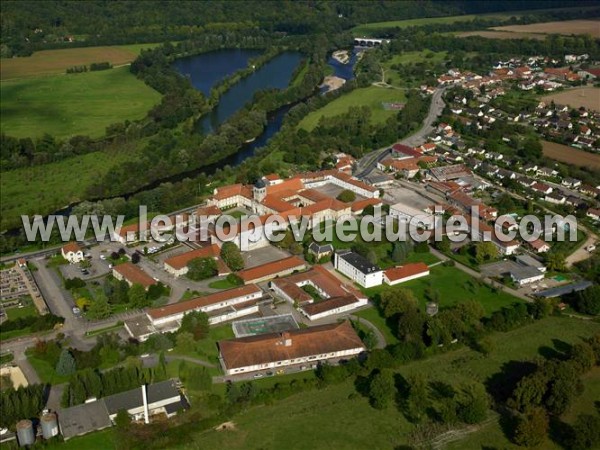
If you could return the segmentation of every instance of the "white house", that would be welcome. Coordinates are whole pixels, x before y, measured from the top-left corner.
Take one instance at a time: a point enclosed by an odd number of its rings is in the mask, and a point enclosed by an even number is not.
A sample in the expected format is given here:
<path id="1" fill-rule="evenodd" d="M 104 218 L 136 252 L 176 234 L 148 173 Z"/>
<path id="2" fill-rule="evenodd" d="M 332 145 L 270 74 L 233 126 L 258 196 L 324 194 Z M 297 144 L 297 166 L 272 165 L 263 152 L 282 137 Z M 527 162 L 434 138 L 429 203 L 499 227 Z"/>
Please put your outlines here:
<path id="1" fill-rule="evenodd" d="M 312 365 L 321 361 L 334 360 L 356 356 L 366 350 L 364 345 L 348 321 L 343 322 L 287 331 L 280 333 L 269 333 L 217 342 L 220 352 L 220 362 L 226 375 L 252 372 L 260 370 L 277 369 L 300 364 Z"/>
<path id="2" fill-rule="evenodd" d="M 82 247 L 76 242 L 69 242 L 61 248 L 61 253 L 64 258 L 72 264 L 80 262 L 84 260 L 84 256 Z"/>
<path id="3" fill-rule="evenodd" d="M 368 288 L 381 285 L 383 282 L 383 271 L 376 265 L 371 263 L 365 258 L 358 254 L 348 251 L 335 253 L 334 258 L 334 267 L 341 273 L 345 275 L 355 282 L 364 287 Z"/>

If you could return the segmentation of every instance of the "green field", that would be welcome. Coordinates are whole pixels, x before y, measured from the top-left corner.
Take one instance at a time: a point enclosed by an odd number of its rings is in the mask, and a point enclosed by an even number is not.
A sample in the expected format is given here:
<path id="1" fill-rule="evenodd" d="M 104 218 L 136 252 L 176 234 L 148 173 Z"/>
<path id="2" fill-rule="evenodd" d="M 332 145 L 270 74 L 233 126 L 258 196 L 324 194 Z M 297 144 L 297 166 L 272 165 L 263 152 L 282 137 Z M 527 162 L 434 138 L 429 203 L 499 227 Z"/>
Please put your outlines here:
<path id="1" fill-rule="evenodd" d="M 130 149 L 125 147 L 117 152 L 95 152 L 84 155 L 72 157 L 59 162 L 7 171 L 2 173 L 0 186 L 2 193 L 0 229 L 4 229 L 20 225 L 20 215 L 47 214 L 64 207 L 70 203 L 81 200 L 87 187 L 99 179 L 120 163 L 135 160 L 138 155 L 134 148 Z"/>
<path id="2" fill-rule="evenodd" d="M 407 436 L 413 428 L 395 406 L 380 411 L 369 406 L 367 398 L 357 395 L 352 381 L 341 384 L 298 394 L 271 405 L 254 407 L 232 418 L 236 428 L 232 431 L 206 431 L 190 435 L 190 443 L 182 448 L 210 448 L 247 449 L 281 448 L 292 449 L 351 449 L 364 448 L 391 449 L 407 443 Z M 511 332 L 494 334 L 495 350 L 487 357 L 465 348 L 406 365 L 398 371 L 403 375 L 419 372 L 428 374 L 432 379 L 450 382 L 476 379 L 482 380 L 499 371 L 504 363 L 512 360 L 529 359 L 536 356 L 541 346 L 553 346 L 553 338 L 570 343 L 600 330 L 599 323 L 566 318 L 552 317 Z M 491 415 L 489 425 L 471 434 L 467 434 L 466 438 L 453 444 L 453 448 L 469 449 L 482 448 L 481 445 L 465 445 L 467 441 L 481 440 L 489 448 L 511 448 L 495 419 L 495 415 Z M 586 393 L 598 392 L 598 378 L 586 375 Z M 573 408 L 589 412 L 590 400 L 581 395 Z M 280 381 L 286 381 L 288 377 L 282 377 Z"/>
<path id="3" fill-rule="evenodd" d="M 487 285 L 456 268 L 439 265 L 431 268 L 429 276 L 406 282 L 395 286 L 411 290 L 419 300 L 420 307 L 424 309 L 427 301 L 425 294 L 426 290 L 430 287 L 440 293 L 440 307 L 450 306 L 470 299 L 479 301 L 488 315 L 492 312 L 521 300 L 501 291 L 495 292 Z M 367 289 L 364 291 L 372 298 L 382 291 L 391 287 L 384 285 Z"/>
<path id="4" fill-rule="evenodd" d="M 76 135 L 103 136 L 106 126 L 113 123 L 143 118 L 151 107 L 159 102 L 160 94 L 147 86 L 130 73 L 128 66 L 109 70 L 76 74 L 47 76 L 5 81 L 0 82 L 2 100 L 0 110 L 2 116 L 1 131 L 14 137 L 39 137 L 46 133 L 56 137 L 67 137 Z"/>
<path id="5" fill-rule="evenodd" d="M 37 311 L 34 305 L 30 305 L 19 308 L 19 307 L 6 308 L 7 319 L 14 320 L 22 317 L 33 316 L 37 316 Z"/>
<path id="6" fill-rule="evenodd" d="M 382 105 L 382 102 L 405 102 L 405 96 L 404 91 L 395 89 L 370 86 L 371 87 L 357 89 L 336 99 L 325 106 L 309 114 L 299 123 L 299 127 L 311 132 L 318 124 L 321 117 L 332 117 L 346 113 L 350 107 L 356 107 L 367 106 L 372 109 L 371 123 L 384 123 L 388 118 L 398 114 L 398 111 L 390 110 L 385 110 Z"/>
<path id="7" fill-rule="evenodd" d="M 443 62 L 446 58 L 448 52 L 434 52 L 426 50 L 427 51 L 419 51 L 405 52 L 399 55 L 394 55 L 388 60 L 383 61 L 382 65 L 385 72 L 385 81 L 394 86 L 407 86 L 403 82 L 399 75 L 392 67 L 399 64 L 415 64 L 419 63 L 436 64 Z"/>

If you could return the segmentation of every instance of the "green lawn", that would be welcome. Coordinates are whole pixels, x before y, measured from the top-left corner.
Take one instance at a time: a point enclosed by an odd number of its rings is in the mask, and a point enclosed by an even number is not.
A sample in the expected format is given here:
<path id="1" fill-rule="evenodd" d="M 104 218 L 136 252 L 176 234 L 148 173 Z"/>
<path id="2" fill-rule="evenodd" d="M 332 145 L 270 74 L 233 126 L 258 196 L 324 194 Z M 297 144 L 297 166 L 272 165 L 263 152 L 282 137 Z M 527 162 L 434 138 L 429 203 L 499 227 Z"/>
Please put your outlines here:
<path id="1" fill-rule="evenodd" d="M 411 87 L 415 84 L 417 88 L 422 83 L 422 79 L 414 80 L 409 83 L 405 80 L 402 80 L 396 70 L 392 69 L 392 66 L 410 64 L 425 63 L 429 67 L 433 69 L 438 64 L 446 60 L 447 52 L 435 52 L 427 50 L 406 52 L 400 54 L 394 55 L 388 60 L 383 61 L 382 65 L 385 72 L 385 81 L 394 86 L 406 87 L 408 83 Z"/>
<path id="2" fill-rule="evenodd" d="M 0 202 L 0 230 L 21 225 L 20 215 L 48 214 L 69 204 L 83 199 L 87 188 L 119 164 L 136 159 L 138 155 L 136 149 L 125 146 L 122 150 L 109 152 L 95 152 L 83 155 L 72 157 L 62 161 L 38 166 L 29 167 L 3 172 L 0 183 L 2 194 L 2 202 Z"/>
<path id="3" fill-rule="evenodd" d="M 9 320 L 14 320 L 22 317 L 33 316 L 37 316 L 37 311 L 34 305 L 29 305 L 21 308 L 17 307 L 7 308 L 6 313 Z"/>
<path id="4" fill-rule="evenodd" d="M 83 449 L 106 450 L 114 450 L 116 447 L 113 429 L 107 429 L 101 431 L 73 438 L 65 442 L 59 442 L 46 445 L 45 448 L 59 450 L 79 450 Z"/>
<path id="5" fill-rule="evenodd" d="M 40 379 L 42 383 L 47 383 L 52 385 L 64 383 L 69 381 L 70 376 L 61 376 L 56 374 L 55 368 L 50 366 L 46 361 L 36 358 L 30 351 L 26 351 L 27 358 L 29 362 L 36 372 Z"/>
<path id="6" fill-rule="evenodd" d="M 209 283 L 208 287 L 215 289 L 231 289 L 239 286 L 233 283 L 232 283 L 226 279 L 222 279 Z"/>
<path id="7" fill-rule="evenodd" d="M 487 285 L 456 268 L 439 265 L 431 268 L 429 276 L 406 282 L 393 287 L 384 285 L 364 290 L 371 299 L 381 292 L 386 289 L 393 289 L 397 287 L 412 290 L 419 300 L 420 307 L 424 309 L 427 301 L 425 292 L 429 287 L 440 292 L 440 307 L 450 306 L 470 299 L 480 301 L 487 315 L 494 311 L 521 300 L 501 291 L 495 292 Z"/>
<path id="8" fill-rule="evenodd" d="M 396 89 L 371 86 L 369 87 L 356 89 L 351 92 L 340 97 L 308 115 L 299 123 L 299 127 L 309 131 L 313 130 L 318 124 L 321 117 L 332 117 L 346 113 L 350 107 L 356 107 L 367 106 L 372 110 L 371 123 L 383 123 L 389 118 L 399 113 L 395 110 L 385 110 L 381 102 L 405 102 L 405 96 L 404 91 Z"/>
<path id="9" fill-rule="evenodd" d="M 384 336 L 386 340 L 386 345 L 394 344 L 398 343 L 398 339 L 394 335 L 391 330 L 390 326 L 386 323 L 386 319 L 381 315 L 376 307 L 372 307 L 367 309 L 362 310 L 354 314 L 359 317 L 363 318 L 368 321 L 375 325 Z"/>
<path id="10" fill-rule="evenodd" d="M 0 107 L 2 117 L 1 132 L 18 137 L 39 137 L 46 133 L 59 137 L 67 137 L 76 135 L 103 136 L 106 127 L 112 123 L 143 118 L 151 107 L 159 101 L 160 94 L 147 86 L 130 73 L 128 67 L 121 67 L 110 70 L 67 75 L 61 74 L 4 81 L 0 82 L 2 101 Z"/>
<path id="11" fill-rule="evenodd" d="M 190 434 L 190 443 L 181 447 L 186 449 L 199 448 L 254 449 L 275 448 L 298 449 L 352 449 L 365 448 L 388 449 L 398 448 L 407 443 L 409 434 L 414 428 L 396 407 L 391 406 L 384 410 L 376 410 L 369 406 L 367 399 L 357 394 L 352 381 L 330 386 L 325 389 L 304 392 L 267 406 L 258 406 L 231 417 L 237 428 L 233 431 L 205 431 Z M 552 317 L 508 333 L 495 333 L 492 337 L 496 345 L 490 356 L 485 357 L 467 348 L 461 349 L 409 364 L 398 370 L 403 376 L 413 372 L 425 373 L 433 380 L 456 382 L 476 379 L 482 381 L 499 370 L 504 363 L 513 360 L 529 359 L 535 357 L 542 346 L 554 346 L 553 339 L 571 343 L 600 330 L 600 324 L 589 321 L 557 317 Z M 512 448 L 492 416 L 491 424 L 459 441 L 452 443 L 451 448 L 462 449 L 489 448 Z M 586 376 L 586 394 L 594 395 L 598 388 L 598 379 Z M 589 406 L 591 398 L 580 397 L 573 409 L 578 409 L 582 403 Z"/>
<path id="12" fill-rule="evenodd" d="M 230 339 L 235 337 L 232 328 L 231 323 L 210 328 L 209 336 L 206 338 L 197 342 L 194 350 L 188 351 L 182 349 L 176 346 L 173 351 L 173 355 L 181 355 L 199 359 L 209 362 L 218 366 L 219 364 L 217 342 L 220 340 Z"/>

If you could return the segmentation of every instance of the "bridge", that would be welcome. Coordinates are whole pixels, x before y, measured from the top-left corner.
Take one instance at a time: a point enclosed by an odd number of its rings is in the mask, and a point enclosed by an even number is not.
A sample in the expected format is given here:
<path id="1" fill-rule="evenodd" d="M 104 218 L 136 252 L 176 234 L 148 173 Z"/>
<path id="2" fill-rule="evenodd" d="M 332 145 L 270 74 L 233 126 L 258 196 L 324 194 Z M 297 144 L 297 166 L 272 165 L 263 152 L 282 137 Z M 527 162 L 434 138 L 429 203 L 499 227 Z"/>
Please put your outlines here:
<path id="1" fill-rule="evenodd" d="M 383 43 L 388 43 L 391 41 L 388 39 L 384 39 L 362 38 L 355 38 L 354 41 L 355 46 L 366 47 L 372 47 L 379 46 Z"/>

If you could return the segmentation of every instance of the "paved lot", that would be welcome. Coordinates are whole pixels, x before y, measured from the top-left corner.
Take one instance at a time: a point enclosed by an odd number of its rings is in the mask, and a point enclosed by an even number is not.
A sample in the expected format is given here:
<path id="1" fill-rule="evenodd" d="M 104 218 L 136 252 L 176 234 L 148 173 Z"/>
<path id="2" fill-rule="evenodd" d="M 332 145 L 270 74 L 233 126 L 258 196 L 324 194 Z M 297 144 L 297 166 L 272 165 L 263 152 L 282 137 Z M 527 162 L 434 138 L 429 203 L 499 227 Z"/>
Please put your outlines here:
<path id="1" fill-rule="evenodd" d="M 399 203 L 409 206 L 413 208 L 423 209 L 432 204 L 432 200 L 423 196 L 416 191 L 403 187 L 398 184 L 395 184 L 385 189 L 385 194 L 384 198 L 392 204 Z"/>
<path id="2" fill-rule="evenodd" d="M 324 185 L 314 189 L 330 197 L 336 198 L 339 194 L 345 190 L 345 189 L 342 188 L 336 185 L 331 183 L 328 183 Z M 357 194 L 356 196 L 356 200 L 360 200 L 366 198 Z"/>
<path id="3" fill-rule="evenodd" d="M 271 245 L 258 249 L 253 250 L 246 252 L 242 252 L 245 264 L 245 268 L 251 268 L 274 261 L 289 257 L 290 255 L 289 253 L 272 245 Z"/>

